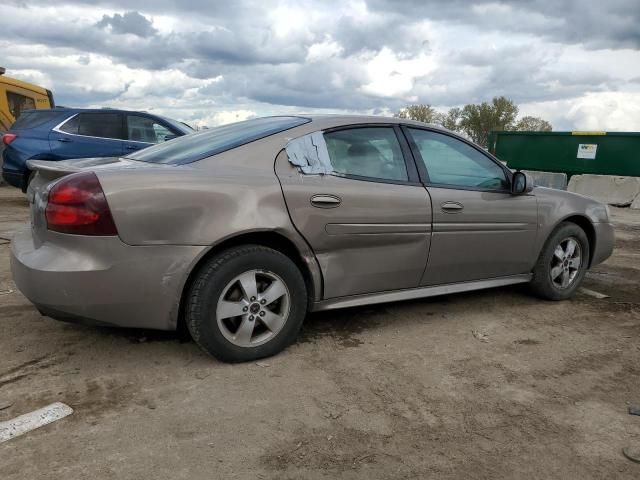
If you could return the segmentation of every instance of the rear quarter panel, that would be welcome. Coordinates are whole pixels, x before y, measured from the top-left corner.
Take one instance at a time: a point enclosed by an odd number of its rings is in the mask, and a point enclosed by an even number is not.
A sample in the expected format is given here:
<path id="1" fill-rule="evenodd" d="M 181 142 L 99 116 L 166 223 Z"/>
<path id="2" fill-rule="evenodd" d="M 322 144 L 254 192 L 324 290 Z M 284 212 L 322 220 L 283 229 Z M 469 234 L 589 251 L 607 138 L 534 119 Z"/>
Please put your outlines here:
<path id="1" fill-rule="evenodd" d="M 25 172 L 26 168 L 26 161 L 29 159 L 50 159 L 50 151 L 47 133 L 42 131 L 38 128 L 34 129 L 16 130 L 15 133 L 19 136 L 11 144 L 5 147 L 3 167 L 13 171 Z"/>
<path id="2" fill-rule="evenodd" d="M 151 169 L 96 171 L 106 195 L 120 236 L 124 242 L 133 245 L 171 244 L 178 245 L 210 245 L 238 232 L 251 231 L 288 229 L 290 224 L 279 185 L 273 175 L 244 168 L 238 168 L 232 173 L 220 171 L 212 172 L 182 167 L 169 167 L 160 169 Z"/>
<path id="3" fill-rule="evenodd" d="M 314 297 L 318 300 L 321 293 L 322 277 L 313 252 L 295 229 L 290 220 L 279 183 L 273 170 L 274 154 L 271 159 L 265 157 L 265 168 L 254 168 L 243 165 L 218 165 L 216 169 L 210 164 L 198 162 L 199 169 L 189 166 L 101 171 L 96 172 L 104 190 L 122 241 L 130 245 L 177 245 L 206 246 L 203 255 L 223 241 L 243 234 L 265 231 L 278 233 L 293 243 L 311 272 L 315 287 Z"/>

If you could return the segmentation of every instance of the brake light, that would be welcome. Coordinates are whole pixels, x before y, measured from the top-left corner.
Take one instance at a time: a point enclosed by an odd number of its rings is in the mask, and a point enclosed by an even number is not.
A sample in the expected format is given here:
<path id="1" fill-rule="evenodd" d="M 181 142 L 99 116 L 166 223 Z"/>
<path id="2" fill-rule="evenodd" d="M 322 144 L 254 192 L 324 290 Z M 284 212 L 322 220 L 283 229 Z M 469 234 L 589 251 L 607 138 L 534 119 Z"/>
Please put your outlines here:
<path id="1" fill-rule="evenodd" d="M 15 134 L 9 133 L 5 133 L 2 137 L 2 141 L 4 145 L 8 145 L 12 142 L 17 138 L 17 135 Z"/>
<path id="2" fill-rule="evenodd" d="M 48 202 L 45 213 L 48 229 L 57 232 L 82 235 L 107 236 L 117 235 L 117 231 L 105 196 L 97 176 L 92 172 L 83 172 L 68 176 L 57 182 L 51 189 L 48 196 Z"/>

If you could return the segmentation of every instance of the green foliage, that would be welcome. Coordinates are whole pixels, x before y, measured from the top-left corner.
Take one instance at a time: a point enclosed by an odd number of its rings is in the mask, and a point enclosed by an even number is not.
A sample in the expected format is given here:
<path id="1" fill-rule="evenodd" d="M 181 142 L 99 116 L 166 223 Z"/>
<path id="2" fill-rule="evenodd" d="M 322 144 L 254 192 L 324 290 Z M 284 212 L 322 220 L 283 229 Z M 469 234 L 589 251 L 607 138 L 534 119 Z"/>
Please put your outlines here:
<path id="1" fill-rule="evenodd" d="M 397 114 L 393 115 L 398 118 L 410 119 L 426 123 L 436 123 L 436 121 L 440 115 L 436 110 L 429 105 L 415 104 L 417 105 L 410 105 L 402 109 Z"/>
<path id="2" fill-rule="evenodd" d="M 413 119 L 421 122 L 438 124 L 450 130 L 463 134 L 479 145 L 486 147 L 488 143 L 488 136 L 491 131 L 509 130 L 552 131 L 552 125 L 547 121 L 538 117 L 526 116 L 517 121 L 518 108 L 514 101 L 502 96 L 493 98 L 491 102 L 483 102 L 479 104 L 469 104 L 461 108 L 455 107 L 444 113 L 439 112 L 429 105 L 417 104 L 408 106 L 399 111 L 395 116 L 399 118 Z"/>
<path id="3" fill-rule="evenodd" d="M 541 118 L 530 116 L 525 116 L 518 121 L 515 126 L 515 130 L 520 131 L 552 131 L 552 125 L 547 121 Z"/>
<path id="4" fill-rule="evenodd" d="M 504 97 L 495 97 L 491 103 L 485 102 L 478 104 L 470 104 L 465 106 L 462 110 L 460 124 L 460 129 L 476 143 L 482 146 L 487 146 L 487 142 L 489 133 L 494 130 L 511 130 L 514 124 L 518 113 L 518 108 L 514 102 Z"/>
<path id="5" fill-rule="evenodd" d="M 446 114 L 441 114 L 440 122 L 436 122 L 444 127 L 452 131 L 459 131 L 460 127 L 460 121 L 462 114 L 462 109 L 455 107 L 449 110 Z"/>

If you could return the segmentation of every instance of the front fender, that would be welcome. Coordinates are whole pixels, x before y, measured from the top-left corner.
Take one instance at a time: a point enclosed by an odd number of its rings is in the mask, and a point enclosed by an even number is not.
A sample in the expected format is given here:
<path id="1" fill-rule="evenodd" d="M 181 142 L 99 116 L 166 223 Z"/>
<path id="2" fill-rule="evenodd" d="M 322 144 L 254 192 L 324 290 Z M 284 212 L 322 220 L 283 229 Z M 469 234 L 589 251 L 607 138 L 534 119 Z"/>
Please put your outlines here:
<path id="1" fill-rule="evenodd" d="M 609 257 L 613 248 L 613 230 L 609 222 L 607 206 L 593 199 L 569 192 L 541 187 L 536 187 L 534 191 L 538 205 L 538 234 L 535 245 L 536 259 L 538 258 L 546 241 L 553 231 L 563 222 L 569 220 L 579 224 L 586 232 L 591 242 L 591 264 L 594 265 Z M 608 227 L 599 227 L 604 224 Z"/>

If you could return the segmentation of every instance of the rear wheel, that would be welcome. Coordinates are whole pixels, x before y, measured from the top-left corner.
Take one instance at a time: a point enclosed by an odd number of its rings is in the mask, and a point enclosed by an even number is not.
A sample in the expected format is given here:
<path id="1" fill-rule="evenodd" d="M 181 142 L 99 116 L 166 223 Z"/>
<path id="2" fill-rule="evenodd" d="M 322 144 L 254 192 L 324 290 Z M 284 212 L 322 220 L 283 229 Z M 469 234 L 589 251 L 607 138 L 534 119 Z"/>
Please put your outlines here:
<path id="1" fill-rule="evenodd" d="M 276 354 L 296 339 L 306 313 L 307 293 L 303 277 L 294 262 L 278 251 L 257 245 L 248 245 L 227 250 L 209 260 L 200 270 L 189 292 L 185 312 L 187 326 L 196 343 L 204 350 L 222 361 L 231 362 L 248 361 Z"/>
<path id="2" fill-rule="evenodd" d="M 584 278 L 588 265 L 590 251 L 589 244 L 586 234 L 578 225 L 568 222 L 564 222 L 553 232 L 547 241 L 533 270 L 533 279 L 530 285 L 534 294 L 543 298 L 551 300 L 562 300 L 572 297 Z"/>

